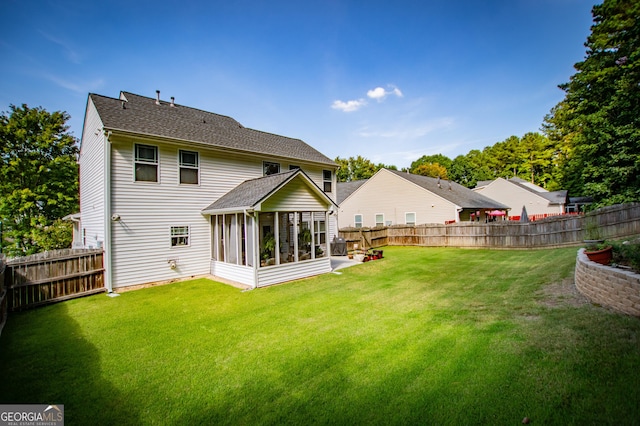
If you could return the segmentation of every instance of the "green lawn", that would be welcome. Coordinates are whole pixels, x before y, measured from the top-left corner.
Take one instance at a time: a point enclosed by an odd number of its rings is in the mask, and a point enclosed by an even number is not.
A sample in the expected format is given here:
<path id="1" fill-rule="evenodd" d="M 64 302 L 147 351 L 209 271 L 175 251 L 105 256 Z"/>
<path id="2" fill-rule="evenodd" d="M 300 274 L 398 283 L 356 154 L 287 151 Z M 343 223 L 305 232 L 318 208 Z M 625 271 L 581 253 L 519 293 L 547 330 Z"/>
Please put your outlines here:
<path id="1" fill-rule="evenodd" d="M 513 424 L 528 416 L 533 424 L 639 424 L 640 418 L 640 320 L 584 303 L 569 290 L 577 249 L 503 251 L 391 247 L 384 250 L 386 258 L 315 278 L 248 292 L 202 279 L 125 293 L 115 299 L 99 295 L 11 315 L 0 339 L 0 403 L 64 403 L 67 424 Z"/>

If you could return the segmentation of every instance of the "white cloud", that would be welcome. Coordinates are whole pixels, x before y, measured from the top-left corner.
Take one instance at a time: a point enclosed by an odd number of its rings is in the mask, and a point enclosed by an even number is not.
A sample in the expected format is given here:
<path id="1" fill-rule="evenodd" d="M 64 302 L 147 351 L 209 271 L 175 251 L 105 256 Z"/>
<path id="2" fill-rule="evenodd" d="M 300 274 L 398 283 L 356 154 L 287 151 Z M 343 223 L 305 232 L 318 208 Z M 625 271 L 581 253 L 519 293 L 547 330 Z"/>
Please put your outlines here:
<path id="1" fill-rule="evenodd" d="M 403 97 L 403 93 L 396 86 L 388 85 L 389 90 L 386 90 L 382 87 L 377 87 L 368 91 L 367 92 L 367 96 L 380 102 L 390 95 L 394 95 L 398 97 Z M 333 109 L 337 109 L 346 112 L 351 112 L 359 109 L 367 104 L 366 100 L 361 98 L 362 99 L 345 101 L 337 100 L 333 102 L 332 107 Z"/>
<path id="2" fill-rule="evenodd" d="M 403 94 L 400 89 L 395 86 L 389 85 L 389 90 L 386 90 L 382 87 L 377 87 L 368 91 L 366 95 L 370 98 L 375 99 L 379 102 L 383 100 L 389 95 L 394 95 L 398 97 L 403 97 Z"/>
<path id="3" fill-rule="evenodd" d="M 374 99 L 380 100 L 384 99 L 385 96 L 386 98 L 387 93 L 384 88 L 380 87 L 376 88 L 368 91 L 367 94 L 368 97 Z"/>
<path id="4" fill-rule="evenodd" d="M 350 112 L 355 111 L 359 109 L 367 103 L 363 98 L 358 100 L 351 100 L 346 102 L 339 100 L 334 101 L 331 108 L 340 110 L 344 112 Z"/>

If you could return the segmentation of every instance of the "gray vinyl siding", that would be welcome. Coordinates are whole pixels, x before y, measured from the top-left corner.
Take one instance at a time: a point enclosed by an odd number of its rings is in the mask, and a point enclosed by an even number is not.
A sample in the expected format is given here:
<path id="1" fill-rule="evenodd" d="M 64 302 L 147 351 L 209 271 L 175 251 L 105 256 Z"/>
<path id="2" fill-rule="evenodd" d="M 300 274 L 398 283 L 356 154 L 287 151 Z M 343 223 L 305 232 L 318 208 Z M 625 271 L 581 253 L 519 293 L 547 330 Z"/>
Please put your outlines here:
<path id="1" fill-rule="evenodd" d="M 211 272 L 211 228 L 207 216 L 201 215 L 201 210 L 244 181 L 262 176 L 262 157 L 243 156 L 194 145 L 182 145 L 130 138 L 112 137 L 112 213 L 120 215 L 120 221 L 108 221 L 112 227 L 113 257 L 112 264 L 114 288 L 207 274 Z M 134 182 L 134 147 L 135 143 L 157 146 L 159 162 L 159 182 Z M 178 149 L 199 152 L 200 176 L 198 185 L 179 184 Z M 170 247 L 170 230 L 171 226 L 190 226 L 190 245 L 181 247 Z M 318 186 L 322 183 L 322 167 L 310 167 L 300 164 Z M 171 269 L 168 260 L 177 260 L 177 268 Z"/>
<path id="2" fill-rule="evenodd" d="M 356 214 L 361 214 L 363 219 L 362 227 L 375 227 L 376 214 L 384 214 L 385 221 L 391 221 L 392 225 L 405 224 L 405 213 L 415 213 L 416 224 L 439 223 L 457 219 L 457 206 L 449 201 L 418 186 L 386 170 L 382 169 L 341 203 L 339 210 L 338 221 L 338 228 L 355 227 L 354 218 Z"/>
<path id="3" fill-rule="evenodd" d="M 105 219 L 105 190 L 104 186 L 105 172 L 105 137 L 102 130 L 102 123 L 91 99 L 89 99 L 86 112 L 79 158 L 80 209 L 81 213 L 80 240 L 82 240 L 83 228 L 86 236 L 85 248 L 95 248 L 104 243 Z"/>

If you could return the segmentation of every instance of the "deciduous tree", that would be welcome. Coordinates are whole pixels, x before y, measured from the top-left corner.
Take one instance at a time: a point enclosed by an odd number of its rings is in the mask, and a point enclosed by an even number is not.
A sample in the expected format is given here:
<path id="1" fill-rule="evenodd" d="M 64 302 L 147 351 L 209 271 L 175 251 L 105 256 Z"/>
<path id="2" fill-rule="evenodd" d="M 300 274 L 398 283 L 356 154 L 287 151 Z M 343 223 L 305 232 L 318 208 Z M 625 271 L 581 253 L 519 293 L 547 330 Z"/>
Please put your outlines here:
<path id="1" fill-rule="evenodd" d="M 2 247 L 9 256 L 26 255 L 49 249 L 70 247 L 71 237 L 70 225 L 59 220 L 66 215 L 78 210 L 78 192 L 77 141 L 68 131 L 67 121 L 70 117 L 64 112 L 50 113 L 41 108 L 30 108 L 24 104 L 20 107 L 10 105 L 11 113 L 3 112 L 0 116 L 0 219 L 3 224 L 3 236 Z"/>

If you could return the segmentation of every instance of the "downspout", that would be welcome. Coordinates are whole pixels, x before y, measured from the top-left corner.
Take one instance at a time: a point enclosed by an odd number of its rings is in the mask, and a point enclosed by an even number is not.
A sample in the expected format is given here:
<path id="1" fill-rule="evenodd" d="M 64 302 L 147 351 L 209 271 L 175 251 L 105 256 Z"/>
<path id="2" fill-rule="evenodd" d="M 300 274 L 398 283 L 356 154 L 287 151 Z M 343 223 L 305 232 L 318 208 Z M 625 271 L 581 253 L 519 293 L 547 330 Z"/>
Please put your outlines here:
<path id="1" fill-rule="evenodd" d="M 104 176 L 104 196 L 105 216 L 104 221 L 105 225 L 104 232 L 104 258 L 105 284 L 107 291 L 109 294 L 113 293 L 112 278 L 112 246 L 111 242 L 112 234 L 111 229 L 112 225 L 111 220 L 111 177 L 110 173 L 111 167 L 111 145 L 109 139 L 112 133 L 111 131 L 104 132 L 104 156 L 105 160 L 104 165 L 105 169 Z"/>

